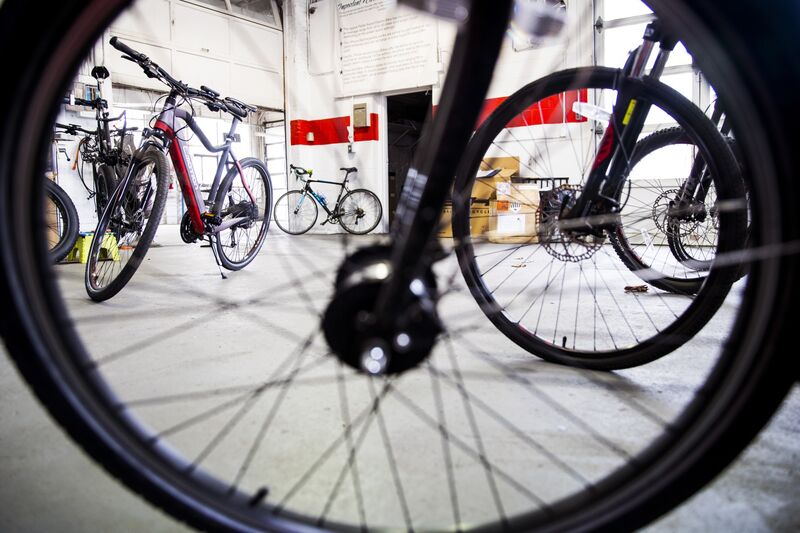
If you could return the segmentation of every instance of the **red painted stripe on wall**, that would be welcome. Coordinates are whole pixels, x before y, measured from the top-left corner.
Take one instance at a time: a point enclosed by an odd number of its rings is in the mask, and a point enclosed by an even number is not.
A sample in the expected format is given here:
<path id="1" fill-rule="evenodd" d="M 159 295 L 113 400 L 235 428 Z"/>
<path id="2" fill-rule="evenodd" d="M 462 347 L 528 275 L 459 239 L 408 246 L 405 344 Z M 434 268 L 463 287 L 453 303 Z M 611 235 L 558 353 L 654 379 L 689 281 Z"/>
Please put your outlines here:
<path id="1" fill-rule="evenodd" d="M 576 114 L 572 110 L 573 104 L 578 101 L 583 102 L 588 102 L 588 92 L 585 88 L 580 90 L 570 91 L 548 97 L 536 102 L 508 122 L 508 127 L 521 127 L 546 124 L 552 124 L 586 122 L 586 118 Z M 479 116 L 478 125 L 482 123 L 507 97 L 501 97 L 486 100 Z"/>
<path id="2" fill-rule="evenodd" d="M 585 122 L 587 119 L 572 112 L 572 104 L 577 101 L 588 102 L 588 90 L 582 89 L 551 96 L 533 104 L 510 121 L 507 127 L 522 127 L 535 125 Z M 348 142 L 348 127 L 350 123 L 350 115 L 316 120 L 292 120 L 290 124 L 290 141 L 292 145 L 324 145 Z M 354 142 L 378 141 L 378 114 L 371 113 L 369 128 L 354 128 Z M 500 97 L 486 100 L 479 116 L 478 125 L 482 123 L 507 97 Z M 308 133 L 313 133 L 313 141 L 308 140 Z"/>
<path id="3" fill-rule="evenodd" d="M 507 127 L 521 127 L 548 124 L 573 123 L 586 122 L 586 118 L 576 114 L 571 110 L 575 101 L 588 102 L 588 89 L 581 89 L 551 96 L 534 103 L 508 122 Z M 505 101 L 508 97 L 499 97 L 485 100 L 476 125 L 476 129 L 488 118 L 490 114 Z M 435 111 L 437 106 L 433 106 Z"/>
<path id="4" fill-rule="evenodd" d="M 291 120 L 290 125 L 290 141 L 292 145 L 322 145 L 342 143 L 348 143 L 348 128 L 350 124 L 350 115 L 332 118 L 315 120 Z M 378 141 L 379 133 L 378 113 L 370 113 L 370 126 L 363 128 L 354 128 L 353 136 L 355 142 L 368 141 Z M 313 141 L 308 141 L 309 133 L 313 133 Z"/>

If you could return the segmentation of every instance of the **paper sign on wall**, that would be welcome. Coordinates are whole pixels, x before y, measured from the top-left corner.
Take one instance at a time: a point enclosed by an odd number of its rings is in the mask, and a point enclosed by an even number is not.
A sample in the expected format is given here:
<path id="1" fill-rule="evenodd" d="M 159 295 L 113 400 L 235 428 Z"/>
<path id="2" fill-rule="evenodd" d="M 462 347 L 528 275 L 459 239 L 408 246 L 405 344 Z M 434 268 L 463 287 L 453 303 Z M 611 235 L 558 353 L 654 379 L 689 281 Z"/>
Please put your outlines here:
<path id="1" fill-rule="evenodd" d="M 418 87 L 433 84 L 437 81 L 437 57 L 436 24 L 434 19 L 404 6 L 396 6 L 395 0 L 337 0 L 337 21 L 339 77 L 340 97 Z"/>

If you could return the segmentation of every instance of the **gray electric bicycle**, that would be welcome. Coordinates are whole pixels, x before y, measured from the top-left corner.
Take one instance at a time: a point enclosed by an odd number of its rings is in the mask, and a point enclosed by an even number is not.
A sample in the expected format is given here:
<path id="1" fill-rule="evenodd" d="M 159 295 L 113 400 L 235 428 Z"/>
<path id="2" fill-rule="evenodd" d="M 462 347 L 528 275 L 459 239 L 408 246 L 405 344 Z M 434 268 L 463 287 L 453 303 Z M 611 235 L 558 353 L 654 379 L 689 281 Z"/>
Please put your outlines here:
<path id="1" fill-rule="evenodd" d="M 170 92 L 152 127 L 144 130 L 142 143 L 133 155 L 126 173 L 113 193 L 99 220 L 95 235 L 90 248 L 85 275 L 86 291 L 93 300 L 101 301 L 113 297 L 126 285 L 140 265 L 155 235 L 165 205 L 169 178 L 166 154 L 170 156 L 187 208 L 180 225 L 180 236 L 186 244 L 208 239 L 217 265 L 230 270 L 240 270 L 253 261 L 263 244 L 269 226 L 272 190 L 270 177 L 265 164 L 256 158 L 237 159 L 231 150 L 236 128 L 256 108 L 230 97 L 221 98 L 219 93 L 205 86 L 195 89 L 176 79 L 145 55 L 131 48 L 115 37 L 110 44 L 124 53 L 123 57 L 137 64 L 151 77 L 157 78 L 170 87 Z M 209 152 L 219 153 L 220 157 L 215 176 L 206 198 L 200 189 L 186 142 L 178 133 L 187 128 L 198 137 Z M 185 109 L 180 106 L 193 100 L 199 102 L 215 112 L 223 111 L 231 116 L 231 125 L 223 143 L 217 147 L 207 138 L 193 117 L 193 108 Z"/>

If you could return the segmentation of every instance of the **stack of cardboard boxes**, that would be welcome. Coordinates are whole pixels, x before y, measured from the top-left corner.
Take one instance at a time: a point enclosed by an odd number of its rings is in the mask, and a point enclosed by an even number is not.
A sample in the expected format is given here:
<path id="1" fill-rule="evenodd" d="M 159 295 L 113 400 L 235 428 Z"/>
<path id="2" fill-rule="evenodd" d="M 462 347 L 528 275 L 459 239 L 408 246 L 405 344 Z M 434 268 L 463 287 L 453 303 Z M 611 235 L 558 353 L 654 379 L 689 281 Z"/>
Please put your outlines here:
<path id="1" fill-rule="evenodd" d="M 496 157 L 483 160 L 472 191 L 470 214 L 470 229 L 472 238 L 480 237 L 491 242 L 502 243 L 530 243 L 537 242 L 537 229 L 536 214 L 539 204 L 539 186 L 534 184 L 519 183 L 520 163 L 518 157 Z M 447 205 L 443 212 L 440 237 L 453 237 L 450 222 L 452 215 L 452 205 Z"/>

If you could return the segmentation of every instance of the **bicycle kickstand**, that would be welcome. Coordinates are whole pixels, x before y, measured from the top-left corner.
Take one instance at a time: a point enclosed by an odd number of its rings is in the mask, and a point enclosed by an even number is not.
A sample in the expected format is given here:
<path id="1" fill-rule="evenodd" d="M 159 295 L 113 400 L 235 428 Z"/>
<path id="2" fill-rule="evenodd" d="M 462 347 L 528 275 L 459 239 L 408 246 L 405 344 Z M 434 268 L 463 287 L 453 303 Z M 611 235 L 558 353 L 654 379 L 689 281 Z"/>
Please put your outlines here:
<path id="1" fill-rule="evenodd" d="M 213 241 L 216 237 L 213 235 L 209 235 L 209 241 L 213 256 L 218 267 L 222 279 L 227 279 L 227 277 L 224 273 L 222 267 L 221 262 L 218 255 L 216 247 L 214 245 Z"/>

